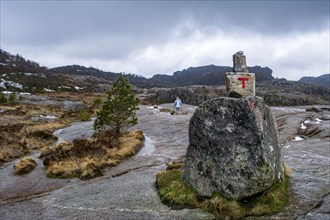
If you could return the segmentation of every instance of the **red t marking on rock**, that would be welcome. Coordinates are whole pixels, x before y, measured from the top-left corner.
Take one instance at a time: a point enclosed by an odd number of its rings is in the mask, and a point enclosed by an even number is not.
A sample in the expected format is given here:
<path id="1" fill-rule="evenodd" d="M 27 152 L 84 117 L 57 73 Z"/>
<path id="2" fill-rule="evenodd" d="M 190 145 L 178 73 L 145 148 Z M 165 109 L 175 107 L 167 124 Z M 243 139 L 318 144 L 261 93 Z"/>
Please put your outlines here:
<path id="1" fill-rule="evenodd" d="M 250 79 L 248 78 L 239 77 L 238 80 L 242 81 L 242 88 L 244 89 L 246 85 L 246 81 L 247 81 Z"/>

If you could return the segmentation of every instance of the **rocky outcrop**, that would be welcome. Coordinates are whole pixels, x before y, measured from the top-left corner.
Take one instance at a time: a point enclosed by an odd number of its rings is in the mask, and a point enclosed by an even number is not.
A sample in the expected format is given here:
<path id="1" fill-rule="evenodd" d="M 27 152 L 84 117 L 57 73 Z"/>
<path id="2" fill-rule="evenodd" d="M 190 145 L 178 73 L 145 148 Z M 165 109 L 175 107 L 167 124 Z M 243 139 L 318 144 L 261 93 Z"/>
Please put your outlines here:
<path id="1" fill-rule="evenodd" d="M 279 79 L 271 81 L 256 83 L 256 95 L 262 97 L 267 105 L 272 106 L 288 106 L 319 105 L 330 105 L 330 89 L 317 85 L 288 81 L 284 79 Z M 184 104 L 199 105 L 206 101 L 216 98 L 227 96 L 227 94 L 225 86 L 208 86 L 196 85 L 196 86 L 169 88 L 163 88 L 149 89 L 147 93 L 148 96 L 146 100 L 154 104 L 169 103 L 173 103 L 177 95 L 180 97 Z"/>
<path id="2" fill-rule="evenodd" d="M 330 88 L 330 74 L 325 74 L 321 75 L 317 77 L 303 77 L 299 80 L 297 81 L 301 82 L 315 84 L 323 86 L 327 88 Z"/>
<path id="3" fill-rule="evenodd" d="M 195 188 L 199 195 L 208 197 L 212 196 L 212 193 L 217 192 L 228 198 L 237 200 L 251 196 L 267 189 L 274 183 L 283 178 L 284 172 L 282 152 L 279 143 L 277 129 L 274 117 L 269 107 L 266 106 L 261 98 L 257 97 L 245 97 L 240 99 L 232 98 L 219 98 L 206 102 L 198 107 L 190 121 L 189 130 L 189 141 L 183 175 L 183 179 Z"/>
<path id="4" fill-rule="evenodd" d="M 216 98 L 220 96 L 226 96 L 227 94 L 224 86 L 219 87 L 213 86 L 191 86 L 189 87 L 166 88 L 161 89 L 157 88 L 148 90 L 148 94 L 153 94 L 153 98 L 151 95 L 147 98 L 149 102 L 155 102 L 156 104 L 167 103 L 173 103 L 178 95 L 183 102 L 183 104 L 199 105 L 204 102 L 208 100 Z"/>
<path id="5" fill-rule="evenodd" d="M 63 104 L 63 108 L 65 111 L 72 112 L 78 112 L 86 108 L 84 103 L 83 102 L 65 101 Z"/>

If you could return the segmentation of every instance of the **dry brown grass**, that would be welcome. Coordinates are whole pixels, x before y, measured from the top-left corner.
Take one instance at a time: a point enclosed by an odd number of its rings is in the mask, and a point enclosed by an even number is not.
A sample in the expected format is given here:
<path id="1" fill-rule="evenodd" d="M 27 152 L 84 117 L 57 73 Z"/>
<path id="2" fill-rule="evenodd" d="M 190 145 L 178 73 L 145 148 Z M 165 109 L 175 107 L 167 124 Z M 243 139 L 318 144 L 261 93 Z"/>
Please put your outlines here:
<path id="1" fill-rule="evenodd" d="M 13 106 L 5 106 L 1 105 L 0 108 L 6 111 L 1 113 L 0 126 L 0 165 L 1 165 L 14 159 L 22 157 L 28 154 L 34 149 L 40 149 L 53 144 L 56 139 L 51 133 L 57 129 L 67 126 L 73 119 L 65 120 L 60 119 L 55 122 L 49 122 L 45 121 L 35 122 L 31 120 L 31 117 L 35 115 L 54 115 L 59 117 L 62 113 L 60 108 L 56 107 L 42 106 L 23 104 L 17 104 Z"/>
<path id="2" fill-rule="evenodd" d="M 49 177 L 67 178 L 76 177 L 83 179 L 87 179 L 101 176 L 104 168 L 114 166 L 120 163 L 125 158 L 135 155 L 141 148 L 144 142 L 144 136 L 142 131 L 134 131 L 130 132 L 126 132 L 120 136 L 117 147 L 112 146 L 107 142 L 112 142 L 113 139 L 108 136 L 112 132 L 104 132 L 97 134 L 92 138 L 88 139 L 75 140 L 72 144 L 68 143 L 63 143 L 59 145 L 51 147 L 46 147 L 41 150 L 41 156 L 46 156 L 43 161 L 45 166 L 47 167 L 46 172 Z"/>
<path id="3" fill-rule="evenodd" d="M 24 158 L 18 162 L 13 166 L 14 169 L 14 173 L 17 175 L 25 174 L 31 172 L 37 165 L 37 164 L 34 159 L 29 157 L 26 157 Z"/>
<path id="4" fill-rule="evenodd" d="M 284 163 L 284 173 L 286 178 L 287 176 L 287 178 L 291 175 L 293 171 L 292 170 L 287 163 Z"/>

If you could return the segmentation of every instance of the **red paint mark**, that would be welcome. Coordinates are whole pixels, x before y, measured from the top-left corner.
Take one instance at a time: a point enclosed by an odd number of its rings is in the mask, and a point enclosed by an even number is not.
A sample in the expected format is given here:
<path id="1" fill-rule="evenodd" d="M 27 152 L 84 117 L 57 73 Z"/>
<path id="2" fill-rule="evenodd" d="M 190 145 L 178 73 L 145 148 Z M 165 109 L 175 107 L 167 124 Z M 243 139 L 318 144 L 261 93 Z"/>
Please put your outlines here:
<path id="1" fill-rule="evenodd" d="M 246 85 L 246 81 L 247 81 L 250 79 L 248 78 L 239 77 L 238 80 L 242 81 L 242 88 L 244 89 Z"/>
<path id="2" fill-rule="evenodd" d="M 250 100 L 249 107 L 251 112 L 252 110 L 253 112 L 255 105 L 255 101 L 254 100 Z"/>

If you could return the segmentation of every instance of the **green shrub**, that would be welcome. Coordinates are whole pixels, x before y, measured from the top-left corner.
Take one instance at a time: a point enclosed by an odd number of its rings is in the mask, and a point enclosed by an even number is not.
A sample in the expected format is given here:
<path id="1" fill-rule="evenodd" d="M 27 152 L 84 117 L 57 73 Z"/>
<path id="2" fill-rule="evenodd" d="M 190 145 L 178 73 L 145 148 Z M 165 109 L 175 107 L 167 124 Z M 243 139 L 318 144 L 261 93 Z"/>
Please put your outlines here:
<path id="1" fill-rule="evenodd" d="M 1 93 L 0 94 L 0 103 L 6 103 L 7 102 L 7 98 Z"/>
<path id="2" fill-rule="evenodd" d="M 79 119 L 82 121 L 90 121 L 91 120 L 91 116 L 90 113 L 88 113 L 86 109 L 84 109 L 80 111 L 79 114 Z"/>
<path id="3" fill-rule="evenodd" d="M 96 108 L 97 108 L 101 107 L 103 102 L 102 102 L 101 98 L 96 98 L 93 102 L 93 106 L 91 107 Z"/>
<path id="4" fill-rule="evenodd" d="M 8 102 L 12 104 L 12 103 L 16 102 L 17 98 L 15 93 L 12 93 L 9 95 Z"/>

